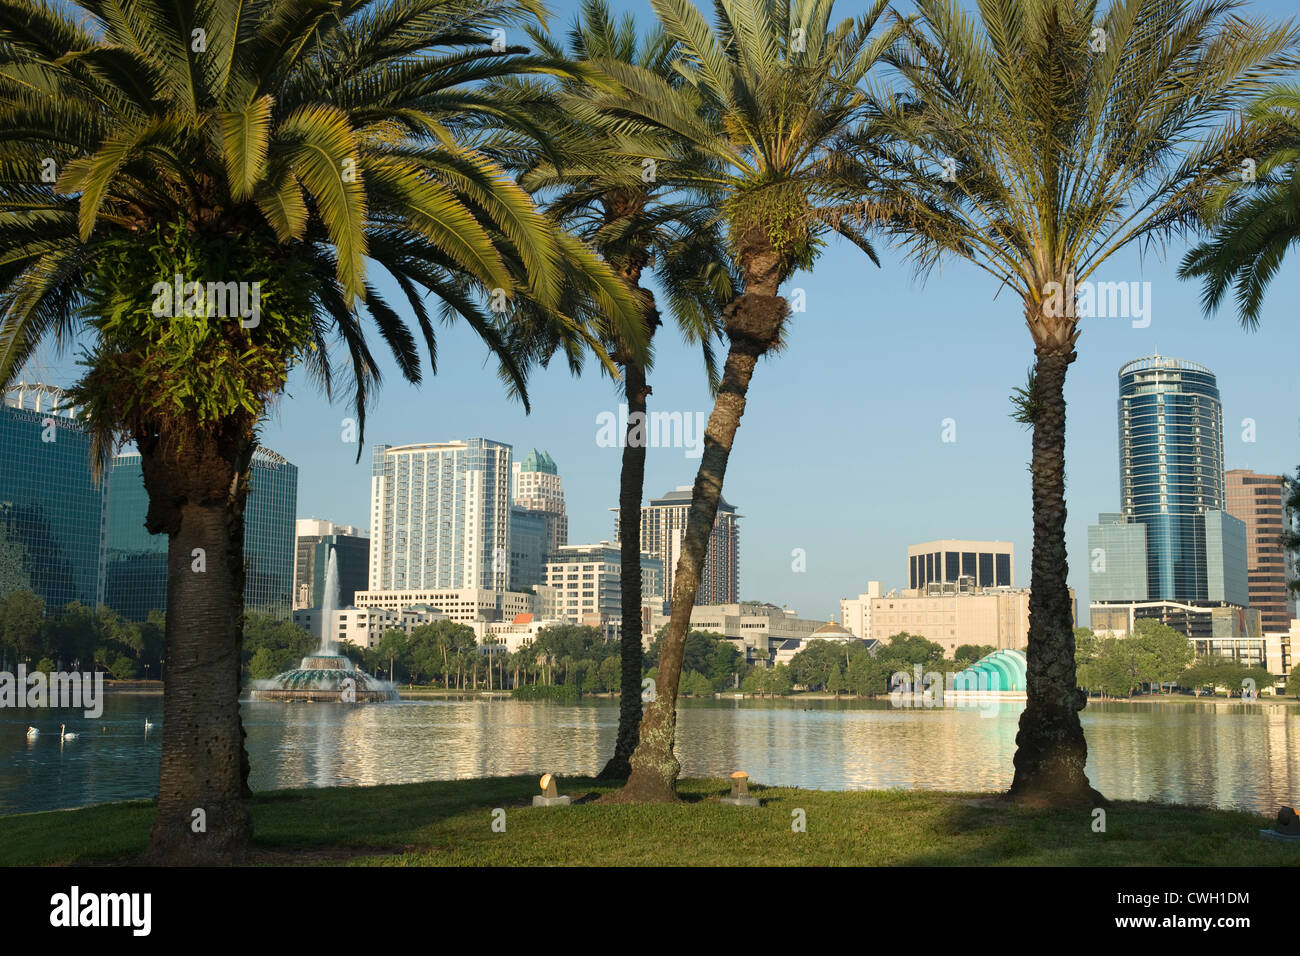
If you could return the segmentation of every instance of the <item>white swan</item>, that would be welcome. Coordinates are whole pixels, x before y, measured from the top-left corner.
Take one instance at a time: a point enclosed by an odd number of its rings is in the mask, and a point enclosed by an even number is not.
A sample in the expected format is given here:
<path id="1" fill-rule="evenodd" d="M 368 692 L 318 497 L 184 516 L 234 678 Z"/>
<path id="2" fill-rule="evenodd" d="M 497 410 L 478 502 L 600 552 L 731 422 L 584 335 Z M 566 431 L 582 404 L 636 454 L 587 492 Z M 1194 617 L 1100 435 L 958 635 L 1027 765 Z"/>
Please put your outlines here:
<path id="1" fill-rule="evenodd" d="M 78 733 L 70 733 L 66 732 L 66 725 L 61 724 L 61 732 L 60 736 L 61 740 L 70 740 L 78 737 Z"/>
<path id="2" fill-rule="evenodd" d="M 29 726 L 27 729 L 26 736 L 28 739 L 32 739 L 36 738 L 39 734 L 39 730 L 33 726 Z"/>
<path id="3" fill-rule="evenodd" d="M 146 717 L 144 723 L 144 728 L 146 733 L 155 726 L 149 721 Z"/>

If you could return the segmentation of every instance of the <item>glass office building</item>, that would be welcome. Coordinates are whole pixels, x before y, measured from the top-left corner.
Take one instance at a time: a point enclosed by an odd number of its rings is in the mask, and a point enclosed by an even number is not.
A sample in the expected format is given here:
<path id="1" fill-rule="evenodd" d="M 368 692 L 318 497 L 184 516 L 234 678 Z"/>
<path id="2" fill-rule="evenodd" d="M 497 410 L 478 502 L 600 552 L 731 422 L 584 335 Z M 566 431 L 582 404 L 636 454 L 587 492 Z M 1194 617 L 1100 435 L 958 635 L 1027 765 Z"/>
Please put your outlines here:
<path id="1" fill-rule="evenodd" d="M 47 613 L 56 615 L 73 600 L 93 607 L 102 602 L 104 594 L 103 562 L 106 537 L 107 480 L 96 485 L 91 476 L 90 435 L 63 405 L 63 394 L 57 387 L 22 383 L 6 390 L 0 410 L 0 598 L 18 590 L 31 590 L 44 600 Z"/>
<path id="2" fill-rule="evenodd" d="M 1201 365 L 1156 354 L 1126 363 L 1120 370 L 1118 413 L 1120 456 L 1121 513 L 1100 515 L 1099 523 L 1089 527 L 1091 600 L 1095 603 L 1134 602 L 1173 602 L 1191 605 L 1230 604 L 1244 608 L 1249 604 L 1245 523 L 1226 512 L 1222 405 L 1214 374 Z"/>
<path id="3" fill-rule="evenodd" d="M 1206 540 L 1205 514 L 1225 509 L 1222 406 L 1214 374 L 1200 365 L 1156 354 L 1127 363 L 1119 371 L 1119 417 L 1121 506 L 1123 513 L 1146 526 L 1148 597 L 1166 600 L 1207 600 L 1209 589 L 1208 551 L 1215 546 Z"/>
<path id="4" fill-rule="evenodd" d="M 245 609 L 285 620 L 290 620 L 294 569 L 297 468 L 275 452 L 260 447 L 254 452 L 245 515 Z M 115 457 L 110 482 L 105 602 L 129 620 L 144 620 L 152 609 L 166 610 L 167 573 L 166 568 L 167 536 L 149 534 L 144 527 L 148 504 L 138 453 Z"/>

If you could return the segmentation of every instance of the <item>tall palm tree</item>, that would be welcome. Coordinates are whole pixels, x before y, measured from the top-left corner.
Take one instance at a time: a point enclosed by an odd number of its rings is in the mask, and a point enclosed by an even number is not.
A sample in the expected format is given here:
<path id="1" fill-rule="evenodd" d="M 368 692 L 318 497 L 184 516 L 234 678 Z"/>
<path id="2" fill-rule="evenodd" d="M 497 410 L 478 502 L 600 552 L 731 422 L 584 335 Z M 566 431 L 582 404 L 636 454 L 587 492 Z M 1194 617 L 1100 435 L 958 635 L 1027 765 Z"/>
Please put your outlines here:
<path id="1" fill-rule="evenodd" d="M 34 0 L 8 0 L 0 5 L 0 295 L 0 382 L 10 381 L 40 341 L 89 334 L 88 370 L 74 392 L 104 452 L 122 437 L 138 445 L 150 504 L 146 528 L 169 536 L 163 753 L 151 853 L 160 861 L 230 860 L 243 854 L 251 839 L 238 695 L 243 580 L 242 517 L 258 423 L 298 362 L 329 392 L 337 370 L 329 359 L 331 339 L 341 343 L 359 422 L 379 373 L 355 311 L 362 303 L 408 379 L 419 380 L 419 356 L 411 330 L 367 278 L 367 262 L 381 264 L 405 296 L 433 358 L 436 343 L 424 295 L 438 297 L 443 319 L 464 318 L 499 356 L 502 375 L 517 393 L 525 382 L 483 297 L 529 298 L 564 325 L 574 320 L 556 311 L 563 287 L 582 287 L 631 343 L 640 343 L 637 304 L 596 256 L 552 227 L 501 168 L 461 141 L 461 129 L 476 113 L 529 130 L 530 118 L 475 92 L 484 82 L 513 71 L 557 69 L 516 47 L 493 46 L 492 28 L 528 24 L 538 12 L 531 0 L 405 0 L 379 5 L 359 0 L 258 0 L 170 4 L 155 0 L 48 5 Z M 230 288 L 261 310 L 232 312 Z M 223 283 L 201 299 L 187 283 Z"/>
<path id="2" fill-rule="evenodd" d="M 549 144 L 556 159 L 541 156 L 526 169 L 521 183 L 546 203 L 546 210 L 565 228 L 589 242 L 643 304 L 644 334 L 649 342 L 662 322 L 655 295 L 641 280 L 652 271 L 666 292 L 668 310 L 686 342 L 701 345 L 711 387 L 718 383 L 711 344 L 720 333 L 721 311 L 738 287 L 716 218 L 698 198 L 673 189 L 647 168 L 622 156 L 620 140 L 599 127 L 575 122 L 600 78 L 591 61 L 610 61 L 637 66 L 672 84 L 680 78 L 673 68 L 674 43 L 658 28 L 639 41 L 632 15 L 615 22 L 604 0 L 585 0 L 568 34 L 568 50 L 536 30 L 532 36 L 541 51 L 556 61 L 568 58 L 589 70 L 563 79 L 548 104 L 558 131 Z M 620 470 L 619 517 L 621 606 L 620 656 L 621 668 L 619 721 L 614 753 L 599 775 L 606 779 L 626 779 L 642 716 L 642 589 L 640 519 L 647 449 L 648 366 L 628 344 L 615 340 L 605 344 L 620 369 L 628 417 Z M 546 362 L 557 343 L 546 342 L 533 347 Z"/>
<path id="3" fill-rule="evenodd" d="M 729 348 L 709 421 L 672 590 L 670 623 L 660 656 L 655 700 L 646 708 L 627 784 L 613 799 L 657 801 L 676 800 L 675 709 L 689 618 L 697 594 L 727 465 L 757 361 L 780 347 L 790 310 L 779 288 L 796 270 L 813 266 L 828 231 L 840 232 L 875 258 L 867 239 L 839 211 L 860 187 L 839 169 L 839 150 L 867 116 L 866 75 L 893 43 L 898 25 L 875 31 L 888 2 L 873 0 L 864 16 L 831 25 L 833 0 L 717 0 L 712 27 L 689 0 L 650 0 L 677 52 L 674 67 L 683 81 L 676 85 L 641 67 L 604 58 L 592 63 L 620 87 L 596 98 L 590 110 L 610 131 L 632 138 L 624 155 L 656 162 L 659 175 L 676 188 L 693 191 L 717 208 L 744 289 L 725 307 L 723 325 Z M 634 140 L 648 132 L 657 133 L 648 146 Z"/>
<path id="4" fill-rule="evenodd" d="M 1300 239 L 1300 85 L 1282 85 L 1268 93 L 1248 109 L 1247 117 L 1261 128 L 1261 134 L 1276 136 L 1273 147 L 1265 154 L 1245 166 L 1238 181 L 1226 184 L 1209 197 L 1203 216 L 1213 228 L 1213 235 L 1187 253 L 1178 271 L 1181 278 L 1203 278 L 1203 304 L 1207 312 L 1216 312 L 1228 287 L 1233 285 L 1242 324 L 1248 328 L 1257 327 L 1265 291 L 1281 266 L 1287 249 Z"/>
<path id="5" fill-rule="evenodd" d="M 1100 799 L 1085 775 L 1086 744 L 1078 716 L 1087 699 L 1077 686 L 1065 536 L 1065 379 L 1080 331 L 1073 290 L 1128 244 L 1173 233 L 1191 224 L 1203 196 L 1260 149 L 1260 133 L 1236 113 L 1287 66 L 1296 31 L 1289 25 L 1242 18 L 1236 0 L 1116 0 L 1103 13 L 1094 0 L 983 0 L 978 16 L 965 14 L 954 0 L 916 0 L 917 15 L 895 60 L 909 92 L 882 103 L 881 129 L 895 141 L 891 150 L 861 149 L 860 161 L 887 167 L 885 196 L 868 210 L 868 220 L 896 230 L 923 268 L 951 255 L 968 260 L 1016 293 L 1034 346 L 1036 362 L 1018 410 L 1032 425 L 1033 552 L 1028 649 L 1028 699 L 1018 733 L 1011 797 L 1028 802 L 1088 804 Z"/>

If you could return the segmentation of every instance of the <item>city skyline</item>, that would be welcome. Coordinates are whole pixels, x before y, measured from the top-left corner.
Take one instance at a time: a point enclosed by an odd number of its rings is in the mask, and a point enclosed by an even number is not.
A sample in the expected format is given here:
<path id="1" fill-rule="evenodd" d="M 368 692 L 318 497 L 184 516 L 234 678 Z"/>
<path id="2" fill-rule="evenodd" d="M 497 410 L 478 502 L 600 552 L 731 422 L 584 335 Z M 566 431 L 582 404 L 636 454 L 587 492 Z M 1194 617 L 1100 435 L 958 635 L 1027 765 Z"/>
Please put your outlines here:
<path id="1" fill-rule="evenodd" d="M 836 616 L 841 598 L 861 593 L 868 579 L 904 587 L 908 545 L 948 535 L 1010 541 L 1026 556 L 1032 549 L 1028 498 L 1029 433 L 1010 419 L 1008 397 L 1032 357 L 1024 331 L 1002 317 L 999 302 L 964 299 L 973 316 L 989 318 L 950 329 L 954 348 L 940 357 L 952 387 L 940 398 L 928 386 L 908 401 L 871 410 L 863 399 L 844 407 L 858 413 L 857 432 L 847 437 L 819 404 L 849 389 L 842 376 L 830 376 L 811 391 L 789 391 L 800 370 L 836 338 L 836 325 L 796 318 L 786 355 L 757 371 L 780 381 L 751 398 L 723 493 L 744 506 L 746 542 L 740 598 L 771 601 L 826 620 Z M 358 444 L 343 440 L 351 413 L 344 398 L 329 406 L 298 374 L 262 431 L 262 440 L 300 466 L 299 514 L 369 528 L 370 456 L 379 441 L 401 444 L 452 434 L 479 434 L 523 448 L 545 448 L 563 466 L 571 541 L 598 541 L 611 537 L 609 509 L 617 503 L 620 449 L 597 446 L 597 413 L 618 409 L 618 391 L 590 365 L 581 379 L 552 370 L 533 377 L 531 417 L 499 391 L 478 343 L 454 326 L 441 332 L 442 364 L 421 390 L 404 384 L 378 349 L 386 381 L 368 418 L 362 461 L 356 462 Z M 1163 263 L 1170 306 L 1158 307 L 1151 328 L 1137 329 L 1115 319 L 1084 323 L 1084 347 L 1067 383 L 1067 489 L 1070 584 L 1088 606 L 1087 526 L 1120 501 L 1114 422 L 1116 375 L 1124 362 L 1159 349 L 1212 367 L 1224 401 L 1224 467 L 1292 475 L 1299 460 L 1296 408 L 1300 408 L 1300 383 L 1287 373 L 1283 358 L 1296 342 L 1282 305 L 1300 296 L 1300 277 L 1281 275 L 1258 332 L 1243 332 L 1230 309 L 1211 321 L 1200 318 L 1195 287 L 1172 279 L 1173 264 Z M 660 409 L 708 407 L 701 363 L 696 352 L 665 334 L 651 376 Z M 656 489 L 688 483 L 698 463 L 684 449 L 650 447 L 647 455 L 646 502 Z M 842 464 L 803 459 L 771 454 L 774 446 L 794 441 L 792 433 L 836 445 Z M 882 258 L 882 309 L 917 295 L 908 276 Z M 917 353 L 934 345 L 918 328 L 880 323 L 884 345 L 906 344 Z M 457 420 L 428 425 L 428 410 L 470 389 L 486 400 L 456 404 Z M 798 275 L 790 284 L 835 300 L 834 282 Z M 68 359 L 45 363 L 45 379 L 67 385 L 76 372 Z M 889 394 L 903 363 L 880 363 L 877 395 Z M 807 572 L 791 571 L 793 548 L 805 549 Z M 944 418 L 955 418 L 956 442 L 942 442 Z M 1028 560 L 1017 569 L 1015 587 L 1028 587 Z M 810 482 L 823 484 L 815 496 L 796 493 Z M 835 246 L 827 257 L 848 257 L 850 251 Z M 1152 333 L 1170 311 L 1162 337 Z M 977 274 L 959 264 L 951 273 Z"/>

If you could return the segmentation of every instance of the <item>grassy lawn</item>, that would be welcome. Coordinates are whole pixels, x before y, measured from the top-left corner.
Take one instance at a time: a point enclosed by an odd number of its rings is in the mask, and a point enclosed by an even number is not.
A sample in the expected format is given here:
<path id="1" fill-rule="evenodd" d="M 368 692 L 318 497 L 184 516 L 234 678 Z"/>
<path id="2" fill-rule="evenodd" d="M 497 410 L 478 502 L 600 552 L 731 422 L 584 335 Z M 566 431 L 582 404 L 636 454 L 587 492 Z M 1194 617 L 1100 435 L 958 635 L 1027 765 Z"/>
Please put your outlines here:
<path id="1" fill-rule="evenodd" d="M 1247 813 L 1122 802 L 1108 808 L 1105 833 L 1093 833 L 1090 812 L 1027 810 L 1004 805 L 986 795 L 903 791 L 834 792 L 751 786 L 764 805 L 756 810 L 724 806 L 716 801 L 729 790 L 724 780 L 688 780 L 678 785 L 685 802 L 675 806 L 602 805 L 585 802 L 569 807 L 532 809 L 529 803 L 538 786 L 532 776 L 391 786 L 269 792 L 256 796 L 253 807 L 259 862 L 279 864 L 424 865 L 1270 865 L 1300 865 L 1300 846 L 1266 843 L 1256 833 L 1272 821 Z M 0 865 L 127 863 L 145 846 L 153 809 L 147 801 L 0 818 Z M 585 800 L 612 789 L 587 777 L 561 780 L 561 792 Z M 506 832 L 492 832 L 492 810 L 505 808 Z M 791 832 L 794 809 L 805 811 L 807 832 Z"/>

